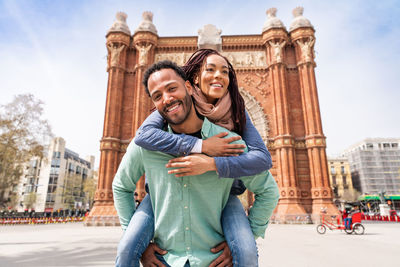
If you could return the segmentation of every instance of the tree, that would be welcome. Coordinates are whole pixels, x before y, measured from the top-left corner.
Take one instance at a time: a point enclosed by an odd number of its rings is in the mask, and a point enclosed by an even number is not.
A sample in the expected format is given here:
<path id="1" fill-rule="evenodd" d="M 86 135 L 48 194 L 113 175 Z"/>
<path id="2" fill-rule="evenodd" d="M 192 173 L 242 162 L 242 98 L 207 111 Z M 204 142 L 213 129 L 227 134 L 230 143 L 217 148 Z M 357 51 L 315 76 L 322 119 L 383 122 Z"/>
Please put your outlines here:
<path id="1" fill-rule="evenodd" d="M 43 119 L 43 102 L 37 99 L 31 94 L 15 95 L 13 101 L 8 104 L 0 106 L 0 207 L 5 207 L 10 200 L 8 193 L 13 187 L 18 184 L 23 173 L 23 164 L 28 161 L 31 157 L 36 156 L 43 157 L 45 144 L 47 144 L 52 136 L 51 129 L 47 120 Z"/>
<path id="2" fill-rule="evenodd" d="M 93 174 L 87 178 L 84 182 L 83 187 L 83 192 L 85 193 L 86 203 L 89 204 L 89 209 L 91 209 L 93 205 L 94 198 L 95 192 L 97 188 L 97 180 L 94 178 L 96 175 L 95 171 L 93 171 Z"/>
<path id="3" fill-rule="evenodd" d="M 36 192 L 31 192 L 24 195 L 24 202 L 26 209 L 33 209 L 35 208 L 35 204 L 36 202 L 37 196 Z"/>
<path id="4" fill-rule="evenodd" d="M 64 183 L 62 187 L 60 187 L 61 198 L 63 207 L 63 209 L 71 209 L 75 208 L 75 203 L 78 202 L 82 202 L 82 176 L 77 174 L 67 174 L 64 178 Z"/>

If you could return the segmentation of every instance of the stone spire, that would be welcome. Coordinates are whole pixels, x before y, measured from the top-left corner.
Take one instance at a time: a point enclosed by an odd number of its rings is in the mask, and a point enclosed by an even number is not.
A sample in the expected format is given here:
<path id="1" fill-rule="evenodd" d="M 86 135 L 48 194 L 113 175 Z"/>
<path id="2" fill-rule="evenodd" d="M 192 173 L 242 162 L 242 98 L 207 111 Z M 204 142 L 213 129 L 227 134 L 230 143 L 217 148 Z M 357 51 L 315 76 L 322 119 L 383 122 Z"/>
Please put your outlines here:
<path id="1" fill-rule="evenodd" d="M 151 32 L 157 35 L 157 30 L 154 24 L 153 23 L 153 13 L 149 11 L 145 11 L 142 15 L 142 20 L 138 27 L 135 31 L 135 33 L 137 32 L 144 31 Z"/>
<path id="2" fill-rule="evenodd" d="M 277 9 L 275 8 L 271 8 L 266 11 L 267 17 L 267 19 L 264 24 L 262 32 L 269 30 L 267 29 L 276 28 L 285 28 L 285 27 L 281 20 L 276 17 Z"/>
<path id="3" fill-rule="evenodd" d="M 107 34 L 113 32 L 121 32 L 131 35 L 130 29 L 126 23 L 127 14 L 123 12 L 117 12 L 116 17 L 116 19 L 107 33 Z"/>
<path id="4" fill-rule="evenodd" d="M 298 28 L 303 27 L 309 27 L 313 28 L 313 27 L 309 20 L 304 17 L 303 14 L 304 8 L 302 7 L 297 7 L 292 11 L 294 18 L 290 26 L 290 29 L 288 30 L 292 31 Z"/>

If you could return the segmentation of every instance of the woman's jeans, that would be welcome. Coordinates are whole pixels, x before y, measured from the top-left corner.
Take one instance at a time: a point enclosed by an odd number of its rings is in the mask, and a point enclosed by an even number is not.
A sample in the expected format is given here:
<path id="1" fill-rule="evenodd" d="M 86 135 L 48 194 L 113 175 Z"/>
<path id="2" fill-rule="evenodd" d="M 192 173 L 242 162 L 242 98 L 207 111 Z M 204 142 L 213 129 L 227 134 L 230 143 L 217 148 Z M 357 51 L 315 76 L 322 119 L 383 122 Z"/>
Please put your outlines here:
<path id="1" fill-rule="evenodd" d="M 249 267 L 258 266 L 258 256 L 256 243 L 247 217 L 240 201 L 236 196 L 230 195 L 227 203 L 221 215 L 221 222 L 224 234 L 232 255 L 234 267 L 241 266 Z M 139 267 L 139 261 L 143 253 L 146 249 L 150 241 L 154 235 L 154 216 L 149 195 L 146 195 L 132 217 L 130 222 L 118 246 L 116 261 L 116 266 L 121 267 Z"/>

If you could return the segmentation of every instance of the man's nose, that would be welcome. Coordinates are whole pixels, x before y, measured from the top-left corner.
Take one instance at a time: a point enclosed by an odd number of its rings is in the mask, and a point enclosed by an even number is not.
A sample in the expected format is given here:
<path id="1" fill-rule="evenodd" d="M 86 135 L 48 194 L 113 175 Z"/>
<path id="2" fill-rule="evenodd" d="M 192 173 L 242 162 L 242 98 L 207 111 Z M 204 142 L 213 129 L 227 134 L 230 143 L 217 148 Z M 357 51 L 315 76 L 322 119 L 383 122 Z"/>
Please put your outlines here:
<path id="1" fill-rule="evenodd" d="M 168 94 L 164 94 L 163 97 L 163 103 L 165 104 L 169 104 L 173 99 L 172 95 Z"/>

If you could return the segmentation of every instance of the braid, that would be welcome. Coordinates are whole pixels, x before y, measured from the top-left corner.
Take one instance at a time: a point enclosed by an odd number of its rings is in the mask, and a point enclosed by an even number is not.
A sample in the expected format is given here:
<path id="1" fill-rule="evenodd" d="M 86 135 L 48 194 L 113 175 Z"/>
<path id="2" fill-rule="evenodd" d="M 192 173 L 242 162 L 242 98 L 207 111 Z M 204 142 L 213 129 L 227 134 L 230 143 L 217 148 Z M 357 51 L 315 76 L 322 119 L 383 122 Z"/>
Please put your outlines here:
<path id="1" fill-rule="evenodd" d="M 229 60 L 220 54 L 216 51 L 211 49 L 200 49 L 193 53 L 187 62 L 182 68 L 186 75 L 188 80 L 194 85 L 194 79 L 198 76 L 205 61 L 208 56 L 214 54 L 218 55 L 225 59 L 228 64 L 229 70 L 229 81 L 228 90 L 230 94 L 231 102 L 232 120 L 234 124 L 234 131 L 240 135 L 242 135 L 246 124 L 245 107 L 244 100 L 242 96 L 240 95 L 235 71 Z"/>

